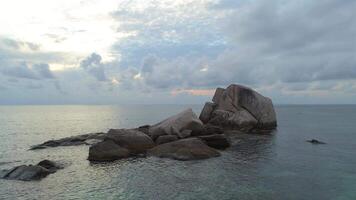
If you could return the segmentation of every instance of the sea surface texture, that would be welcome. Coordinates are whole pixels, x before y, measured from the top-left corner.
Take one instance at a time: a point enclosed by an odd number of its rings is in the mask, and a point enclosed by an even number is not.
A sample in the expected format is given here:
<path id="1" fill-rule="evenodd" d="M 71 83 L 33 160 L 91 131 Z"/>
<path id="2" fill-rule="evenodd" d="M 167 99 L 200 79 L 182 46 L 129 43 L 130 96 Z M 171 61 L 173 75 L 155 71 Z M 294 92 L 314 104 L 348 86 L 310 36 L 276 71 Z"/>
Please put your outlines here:
<path id="1" fill-rule="evenodd" d="M 356 106 L 346 106 L 329 105 L 321 106 L 287 105 L 275 106 L 278 119 L 278 129 L 271 135 L 253 135 L 243 134 L 234 136 L 233 146 L 222 152 L 222 156 L 206 160 L 184 162 L 151 157 L 145 158 L 132 158 L 104 164 L 91 164 L 87 160 L 89 146 L 61 147 L 32 151 L 28 151 L 31 145 L 54 139 L 80 134 L 106 131 L 110 128 L 129 128 L 147 124 L 153 124 L 188 107 L 192 107 L 198 115 L 202 105 L 143 105 L 139 106 L 0 106 L 0 170 L 23 164 L 35 164 L 42 159 L 49 159 L 66 163 L 66 168 L 40 181 L 26 182 L 0 179 L 0 199 L 121 199 L 125 200 L 138 199 L 216 199 L 223 200 L 227 199 L 296 200 L 306 199 L 337 200 L 356 200 Z M 310 139 L 318 139 L 328 144 L 322 145 L 315 145 L 305 141 Z"/>

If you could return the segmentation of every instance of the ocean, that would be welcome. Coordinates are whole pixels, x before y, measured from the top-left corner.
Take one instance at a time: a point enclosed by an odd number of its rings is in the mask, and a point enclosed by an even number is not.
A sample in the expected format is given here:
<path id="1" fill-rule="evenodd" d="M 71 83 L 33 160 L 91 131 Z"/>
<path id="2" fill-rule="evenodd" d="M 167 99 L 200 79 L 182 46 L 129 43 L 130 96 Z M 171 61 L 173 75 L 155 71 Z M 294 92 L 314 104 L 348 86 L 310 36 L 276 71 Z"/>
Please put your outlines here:
<path id="1" fill-rule="evenodd" d="M 272 135 L 261 135 L 245 134 L 233 135 L 233 145 L 222 153 L 221 157 L 195 161 L 178 161 L 153 157 L 124 159 L 112 163 L 92 164 L 87 160 L 89 146 L 59 147 L 33 151 L 29 151 L 30 146 L 49 140 L 80 134 L 107 131 L 111 128 L 130 128 L 148 124 L 153 124 L 190 106 L 198 115 L 203 105 L 132 105 L 126 106 L 62 105 L 60 106 L 0 106 L 0 169 L 6 169 L 23 164 L 34 164 L 43 159 L 59 161 L 66 164 L 65 168 L 39 181 L 26 182 L 0 179 L 0 199 L 122 199 L 126 200 L 137 199 L 216 199 L 223 200 L 227 199 L 296 200 L 304 199 L 309 200 L 352 200 L 356 199 L 356 105 L 275 105 L 279 127 Z M 314 145 L 305 141 L 314 138 L 328 143 L 324 145 Z"/>

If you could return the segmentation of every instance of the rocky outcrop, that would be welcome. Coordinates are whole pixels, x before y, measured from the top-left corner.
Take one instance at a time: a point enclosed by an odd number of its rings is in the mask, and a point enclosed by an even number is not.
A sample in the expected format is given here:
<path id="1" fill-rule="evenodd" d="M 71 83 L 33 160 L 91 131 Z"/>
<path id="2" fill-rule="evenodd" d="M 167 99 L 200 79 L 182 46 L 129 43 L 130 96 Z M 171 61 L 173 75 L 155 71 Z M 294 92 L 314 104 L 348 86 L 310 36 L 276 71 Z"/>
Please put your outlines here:
<path id="1" fill-rule="evenodd" d="M 217 88 L 214 96 L 212 100 L 214 102 L 207 102 L 204 107 L 199 117 L 204 123 L 214 125 L 228 129 L 236 129 L 245 131 L 256 130 L 269 130 L 274 129 L 277 125 L 275 111 L 271 99 L 265 97 L 253 90 L 247 87 L 233 84 L 229 86 L 225 89 L 221 88 Z"/>
<path id="2" fill-rule="evenodd" d="M 183 139 L 159 145 L 153 148 L 148 151 L 148 155 L 153 156 L 164 158 L 169 158 L 179 160 L 191 160 L 206 159 L 208 158 L 220 156 L 220 153 L 214 149 L 205 144 L 203 141 L 197 138 L 186 138 L 188 139 Z"/>
<path id="3" fill-rule="evenodd" d="M 181 138 L 189 137 L 191 132 L 196 131 L 203 129 L 203 124 L 198 118 L 191 108 L 188 109 L 183 111 L 162 121 L 157 124 L 154 125 L 149 128 L 149 134 L 153 140 L 156 140 L 159 136 L 166 135 L 175 135 Z"/>
<path id="4" fill-rule="evenodd" d="M 64 167 L 52 161 L 47 160 L 43 160 L 36 165 L 21 165 L 13 168 L 9 170 L 5 170 L 5 174 L 4 172 L 2 178 L 6 179 L 15 180 L 30 181 L 35 180 L 39 180 L 47 176 L 52 173 L 54 173 L 58 170 L 63 168 Z"/>
<path id="5" fill-rule="evenodd" d="M 112 161 L 117 160 L 122 158 L 126 158 L 130 156 L 130 153 L 128 149 L 120 147 L 120 146 L 113 141 L 111 140 L 106 140 L 93 145 L 89 148 L 89 153 L 88 160 L 90 161 L 101 162 Z"/>
<path id="6" fill-rule="evenodd" d="M 46 148 L 62 146 L 69 146 L 86 145 L 90 145 L 98 142 L 103 140 L 104 139 L 106 134 L 104 133 L 92 133 L 88 134 L 85 134 L 76 136 L 68 137 L 56 140 L 50 140 L 45 142 L 41 144 L 35 145 L 30 148 L 30 150 L 44 149 Z"/>
<path id="7" fill-rule="evenodd" d="M 223 134 L 214 134 L 216 135 L 199 136 L 198 138 L 202 140 L 209 146 L 213 148 L 220 149 L 225 149 L 229 147 L 230 147 L 230 143 L 228 138 Z"/>
<path id="8" fill-rule="evenodd" d="M 105 138 L 105 140 L 112 140 L 119 146 L 127 149 L 133 154 L 145 153 L 147 149 L 149 149 L 155 146 L 155 144 L 151 138 L 149 136 L 142 132 L 137 130 L 131 129 L 110 129 Z"/>

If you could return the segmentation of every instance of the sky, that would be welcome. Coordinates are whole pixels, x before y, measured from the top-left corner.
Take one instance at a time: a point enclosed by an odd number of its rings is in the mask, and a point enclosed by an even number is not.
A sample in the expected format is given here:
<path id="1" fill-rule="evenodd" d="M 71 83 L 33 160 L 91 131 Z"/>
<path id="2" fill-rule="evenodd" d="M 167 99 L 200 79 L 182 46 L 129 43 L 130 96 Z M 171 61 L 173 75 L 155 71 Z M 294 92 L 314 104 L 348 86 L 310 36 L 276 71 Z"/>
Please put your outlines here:
<path id="1" fill-rule="evenodd" d="M 0 0 L 0 104 L 200 104 L 210 100 L 216 87 L 225 87 L 233 83 L 246 85 L 271 98 L 275 104 L 351 104 L 356 102 L 356 1 L 352 0 L 161 0 L 13 0 Z"/>

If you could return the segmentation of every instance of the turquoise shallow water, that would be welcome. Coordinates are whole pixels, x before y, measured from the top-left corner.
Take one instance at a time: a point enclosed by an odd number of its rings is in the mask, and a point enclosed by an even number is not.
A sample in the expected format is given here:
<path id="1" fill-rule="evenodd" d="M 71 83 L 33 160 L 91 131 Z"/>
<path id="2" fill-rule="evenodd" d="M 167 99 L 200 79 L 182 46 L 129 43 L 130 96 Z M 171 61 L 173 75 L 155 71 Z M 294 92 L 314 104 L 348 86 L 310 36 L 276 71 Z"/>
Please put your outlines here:
<path id="1" fill-rule="evenodd" d="M 312 199 L 325 199 L 352 200 L 356 198 L 356 106 L 276 106 L 279 128 L 272 136 L 250 135 L 236 135 L 232 147 L 223 152 L 221 157 L 198 161 L 183 162 L 165 159 L 151 158 L 133 158 L 105 164 L 90 164 L 86 159 L 89 146 L 64 147 L 35 151 L 26 150 L 32 145 L 51 139 L 92 132 L 106 131 L 110 128 L 125 128 L 154 123 L 187 107 L 192 107 L 199 114 L 202 105 L 157 105 L 145 106 L 0 106 L 0 169 L 5 169 L 22 164 L 32 164 L 44 159 L 58 160 L 68 164 L 66 168 L 40 181 L 28 182 L 0 180 L 0 199 L 197 199 Z M 304 141 L 312 138 L 320 139 L 328 144 L 325 145 L 313 145 Z"/>

